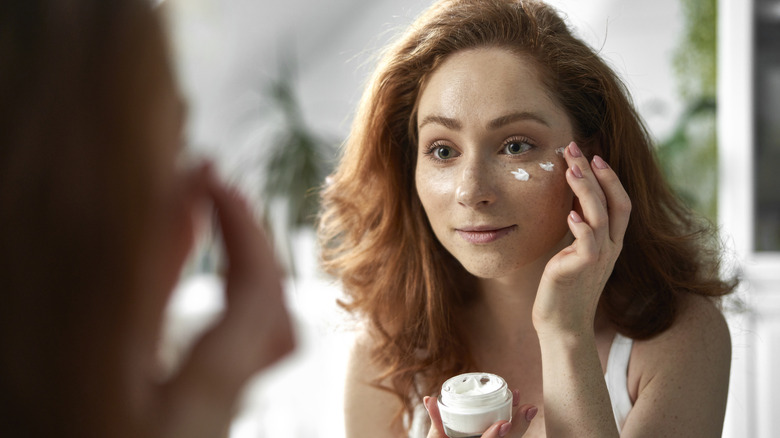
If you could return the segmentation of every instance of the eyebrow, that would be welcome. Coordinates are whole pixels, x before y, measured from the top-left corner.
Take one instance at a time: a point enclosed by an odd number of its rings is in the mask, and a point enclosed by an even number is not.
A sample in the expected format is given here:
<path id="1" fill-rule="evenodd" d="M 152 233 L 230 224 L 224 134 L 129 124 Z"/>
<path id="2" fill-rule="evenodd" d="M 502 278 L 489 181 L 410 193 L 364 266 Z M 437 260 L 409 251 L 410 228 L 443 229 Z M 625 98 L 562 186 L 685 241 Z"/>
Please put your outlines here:
<path id="1" fill-rule="evenodd" d="M 550 123 L 538 113 L 526 111 L 521 111 L 505 115 L 492 120 L 487 125 L 487 129 L 494 130 L 500 128 L 506 125 L 517 121 L 526 120 L 534 121 L 550 128 Z M 449 129 L 459 131 L 462 127 L 462 123 L 456 119 L 437 115 L 430 115 L 423 118 L 418 127 L 419 129 L 428 124 L 433 123 L 441 125 Z"/>
<path id="2" fill-rule="evenodd" d="M 550 123 L 543 117 L 539 113 L 525 111 L 523 112 L 518 112 L 499 117 L 491 121 L 487 125 L 489 129 L 497 129 L 508 124 L 518 121 L 525 120 L 534 121 L 550 128 Z"/>
<path id="3" fill-rule="evenodd" d="M 451 118 L 435 115 L 428 115 L 419 123 L 418 130 L 424 126 L 431 123 L 438 124 L 443 126 L 452 130 L 459 130 L 462 128 L 462 124 L 458 120 Z"/>

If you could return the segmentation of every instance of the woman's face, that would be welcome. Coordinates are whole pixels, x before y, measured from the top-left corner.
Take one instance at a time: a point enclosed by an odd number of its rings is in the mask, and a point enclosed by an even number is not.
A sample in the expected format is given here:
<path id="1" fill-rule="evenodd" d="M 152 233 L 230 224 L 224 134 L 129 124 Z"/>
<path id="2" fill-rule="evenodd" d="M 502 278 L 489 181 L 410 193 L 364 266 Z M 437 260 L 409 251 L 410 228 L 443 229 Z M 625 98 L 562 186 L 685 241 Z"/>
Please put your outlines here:
<path id="1" fill-rule="evenodd" d="M 179 272 L 193 243 L 193 216 L 198 199 L 203 194 L 203 190 L 198 190 L 198 182 L 192 171 L 182 166 L 180 155 L 184 153 L 183 149 L 182 130 L 184 122 L 184 106 L 179 95 L 172 86 L 167 86 L 157 95 L 155 113 L 151 131 L 153 147 L 153 160 L 156 185 L 153 201 L 151 229 L 156 236 L 152 238 L 152 244 L 157 246 L 159 276 L 157 281 L 163 290 L 171 290 L 178 279 Z"/>
<path id="2" fill-rule="evenodd" d="M 539 79 L 535 67 L 524 57 L 499 48 L 481 48 L 462 51 L 450 56 L 433 72 L 421 93 L 417 115 L 418 151 L 415 178 L 417 192 L 433 230 L 439 241 L 470 273 L 483 278 L 499 278 L 517 272 L 520 268 L 539 263 L 545 264 L 553 254 L 571 242 L 566 218 L 573 206 L 573 195 L 565 180 L 566 163 L 558 150 L 573 140 L 572 125 L 566 113 L 552 101 Z"/>
<path id="3" fill-rule="evenodd" d="M 180 272 L 193 245 L 196 214 L 206 202 L 206 192 L 202 174 L 182 166 L 181 157 L 183 150 L 182 130 L 185 116 L 183 104 L 172 79 L 168 78 L 154 90 L 144 127 L 147 131 L 149 158 L 149 174 L 144 176 L 150 184 L 153 192 L 145 221 L 145 250 L 141 262 L 141 283 L 136 300 L 138 306 L 135 321 L 138 326 L 140 347 L 146 350 L 143 354 L 152 364 L 156 363 L 156 350 L 161 328 L 159 324 L 171 292 L 179 279 Z"/>

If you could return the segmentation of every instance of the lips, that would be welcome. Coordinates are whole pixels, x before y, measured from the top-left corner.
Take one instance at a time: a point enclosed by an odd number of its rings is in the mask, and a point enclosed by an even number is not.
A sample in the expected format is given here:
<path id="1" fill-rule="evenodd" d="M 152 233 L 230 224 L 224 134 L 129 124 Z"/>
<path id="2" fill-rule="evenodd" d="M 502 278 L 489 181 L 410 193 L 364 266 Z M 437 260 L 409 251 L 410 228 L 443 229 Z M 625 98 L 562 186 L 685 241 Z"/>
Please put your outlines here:
<path id="1" fill-rule="evenodd" d="M 515 225 L 501 228 L 481 227 L 471 227 L 460 229 L 456 229 L 456 232 L 466 241 L 473 244 L 485 244 L 493 242 L 501 238 L 514 231 L 518 227 Z"/>

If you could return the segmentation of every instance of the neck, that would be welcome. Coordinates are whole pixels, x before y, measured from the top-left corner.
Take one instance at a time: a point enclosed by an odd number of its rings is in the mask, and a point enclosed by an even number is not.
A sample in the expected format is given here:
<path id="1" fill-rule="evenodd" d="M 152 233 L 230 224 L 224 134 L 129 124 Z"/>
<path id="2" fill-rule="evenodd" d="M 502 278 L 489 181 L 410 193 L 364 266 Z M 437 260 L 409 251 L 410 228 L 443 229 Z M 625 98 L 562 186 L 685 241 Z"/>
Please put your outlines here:
<path id="1" fill-rule="evenodd" d="M 542 275 L 549 260 L 565 247 L 571 243 L 571 238 L 568 234 L 563 240 L 546 254 L 535 261 L 517 270 L 506 276 L 498 278 L 479 278 L 478 283 L 478 294 L 473 306 L 467 310 L 472 322 L 471 326 L 476 328 L 482 339 L 494 339 L 504 345 L 517 345 L 530 336 L 536 336 L 532 321 L 532 310 Z"/>
<path id="2" fill-rule="evenodd" d="M 509 341 L 535 332 L 531 319 L 533 307 L 538 287 L 544 268 L 544 263 L 539 266 L 528 267 L 507 277 L 496 279 L 480 279 L 478 297 L 475 303 L 474 315 L 478 320 L 483 328 L 482 334 L 493 338 L 497 337 Z"/>

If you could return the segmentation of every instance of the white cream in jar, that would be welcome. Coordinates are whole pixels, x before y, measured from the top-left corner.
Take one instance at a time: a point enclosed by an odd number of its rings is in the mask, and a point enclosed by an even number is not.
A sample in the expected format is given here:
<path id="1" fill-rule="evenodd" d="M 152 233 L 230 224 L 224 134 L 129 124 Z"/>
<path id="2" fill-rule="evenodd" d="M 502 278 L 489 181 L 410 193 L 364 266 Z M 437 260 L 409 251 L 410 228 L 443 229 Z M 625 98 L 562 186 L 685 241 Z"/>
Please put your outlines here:
<path id="1" fill-rule="evenodd" d="M 438 405 L 445 432 L 451 438 L 479 437 L 494 423 L 501 420 L 511 421 L 512 409 L 512 394 L 503 378 L 494 374 L 486 373 L 466 373 L 451 378 L 444 382 L 438 401 Z"/>

